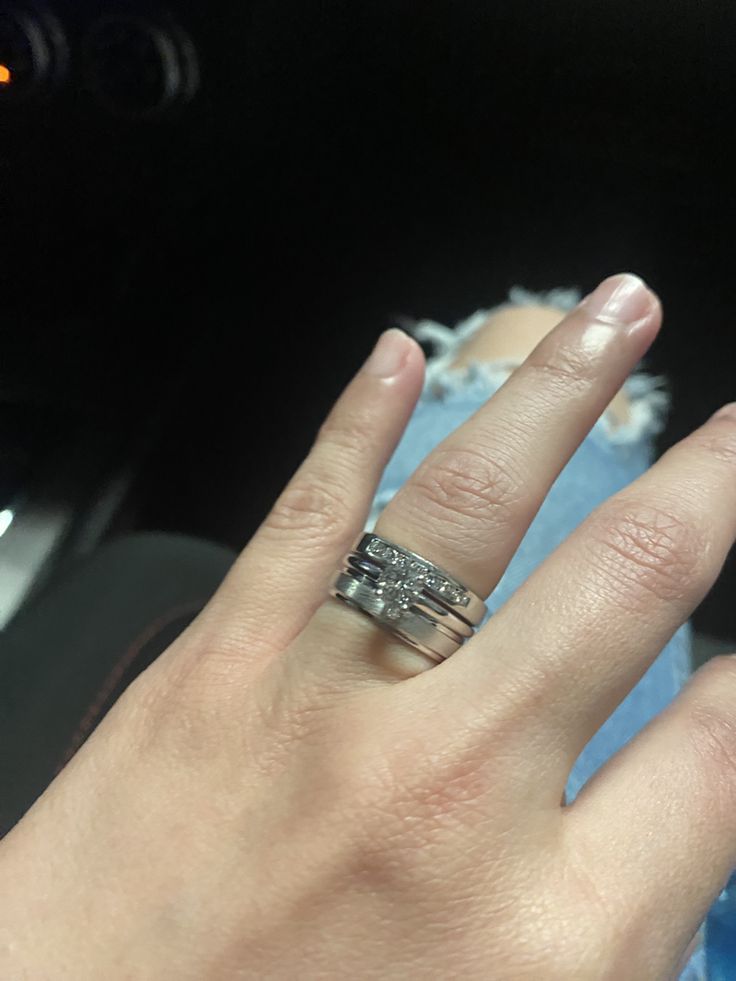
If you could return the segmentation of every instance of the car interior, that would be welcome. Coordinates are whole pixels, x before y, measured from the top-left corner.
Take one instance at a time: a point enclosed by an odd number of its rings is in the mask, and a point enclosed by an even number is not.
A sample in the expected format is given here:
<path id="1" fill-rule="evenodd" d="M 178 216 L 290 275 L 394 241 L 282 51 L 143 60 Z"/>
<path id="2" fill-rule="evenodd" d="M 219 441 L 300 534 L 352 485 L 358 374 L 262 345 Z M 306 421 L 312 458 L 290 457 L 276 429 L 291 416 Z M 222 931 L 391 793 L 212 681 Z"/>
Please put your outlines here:
<path id="1" fill-rule="evenodd" d="M 731 143 L 736 7 L 709 0 L 691 5 L 631 0 L 517 0 L 423 0 L 210 0 L 1 0 L 0 22 L 0 679 L 12 625 L 75 565 L 126 533 L 153 532 L 202 539 L 234 554 L 244 546 L 308 448 L 322 418 L 382 329 L 424 316 L 448 324 L 503 300 L 515 283 L 536 291 L 571 285 L 587 291 L 608 273 L 628 269 L 644 277 L 663 298 L 666 325 L 645 366 L 667 379 L 674 404 L 658 450 L 665 450 L 733 396 L 732 238 L 736 215 Z M 700 659 L 732 646 L 736 570 L 732 561 L 694 618 Z"/>

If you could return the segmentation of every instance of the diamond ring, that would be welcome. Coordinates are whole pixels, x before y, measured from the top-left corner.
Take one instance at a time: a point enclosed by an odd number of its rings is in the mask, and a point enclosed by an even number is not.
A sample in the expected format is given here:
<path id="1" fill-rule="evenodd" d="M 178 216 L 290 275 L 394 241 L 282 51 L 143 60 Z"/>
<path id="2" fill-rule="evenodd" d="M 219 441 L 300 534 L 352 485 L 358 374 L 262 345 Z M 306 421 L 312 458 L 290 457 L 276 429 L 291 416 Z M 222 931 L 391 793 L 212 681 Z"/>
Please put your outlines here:
<path id="1" fill-rule="evenodd" d="M 437 662 L 447 659 L 473 634 L 486 615 L 487 605 L 474 593 L 449 574 L 415 553 L 373 534 L 364 534 L 346 558 L 332 585 L 330 594 L 374 619 L 377 623 Z"/>

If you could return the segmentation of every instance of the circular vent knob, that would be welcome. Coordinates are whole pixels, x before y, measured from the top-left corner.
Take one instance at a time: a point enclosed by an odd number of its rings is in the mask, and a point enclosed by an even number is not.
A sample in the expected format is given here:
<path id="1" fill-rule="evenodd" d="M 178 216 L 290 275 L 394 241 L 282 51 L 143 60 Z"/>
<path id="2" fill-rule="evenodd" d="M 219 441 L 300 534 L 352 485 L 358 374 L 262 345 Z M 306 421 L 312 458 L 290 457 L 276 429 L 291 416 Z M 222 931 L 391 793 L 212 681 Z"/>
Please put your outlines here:
<path id="1" fill-rule="evenodd" d="M 0 11 L 0 101 L 22 103 L 34 97 L 48 96 L 66 76 L 69 60 L 67 43 L 62 28 L 54 16 L 43 8 L 30 6 L 1 6 Z"/>
<path id="2" fill-rule="evenodd" d="M 156 23 L 140 15 L 107 16 L 95 26 L 87 39 L 86 50 L 87 73 L 91 90 L 100 103 L 113 113 L 131 118 L 157 117 L 169 112 L 191 100 L 199 87 L 199 70 L 195 48 L 188 36 L 179 27 Z"/>

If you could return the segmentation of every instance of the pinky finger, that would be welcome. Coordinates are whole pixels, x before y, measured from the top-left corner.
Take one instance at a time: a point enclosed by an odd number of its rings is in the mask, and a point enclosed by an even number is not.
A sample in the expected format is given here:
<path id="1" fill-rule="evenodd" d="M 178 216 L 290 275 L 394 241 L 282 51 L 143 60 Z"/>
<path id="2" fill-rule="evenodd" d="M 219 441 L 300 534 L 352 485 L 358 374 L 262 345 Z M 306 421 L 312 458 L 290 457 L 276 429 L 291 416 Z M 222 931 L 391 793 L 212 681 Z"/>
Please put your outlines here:
<path id="1" fill-rule="evenodd" d="M 628 924 L 631 932 L 617 931 L 627 950 L 621 952 L 631 964 L 639 960 L 643 969 L 631 977 L 670 977 L 678 954 L 684 950 L 736 864 L 736 656 L 716 658 L 698 671 L 672 705 L 627 745 L 590 782 L 566 814 L 572 847 L 584 842 L 582 855 L 593 856 L 589 876 L 597 882 L 596 893 L 606 898 L 607 915 L 612 923 Z"/>
<path id="2" fill-rule="evenodd" d="M 401 330 L 392 329 L 383 334 L 367 362 L 345 390 L 322 427 L 313 448 L 226 579 L 202 617 L 205 624 L 215 625 L 219 639 L 230 637 L 239 660 L 259 660 L 283 648 L 300 632 L 324 597 L 331 577 L 341 559 L 363 528 L 381 475 L 406 427 L 423 385 L 425 359 L 419 345 Z"/>

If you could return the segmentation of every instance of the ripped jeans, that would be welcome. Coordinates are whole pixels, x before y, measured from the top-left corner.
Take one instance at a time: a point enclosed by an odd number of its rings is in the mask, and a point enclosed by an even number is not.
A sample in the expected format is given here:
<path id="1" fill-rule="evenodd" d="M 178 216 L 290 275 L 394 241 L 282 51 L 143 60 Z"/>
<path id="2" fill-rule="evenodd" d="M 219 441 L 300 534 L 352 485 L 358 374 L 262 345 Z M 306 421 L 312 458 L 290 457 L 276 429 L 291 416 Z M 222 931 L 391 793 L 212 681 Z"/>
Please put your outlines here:
<path id="1" fill-rule="evenodd" d="M 558 545 L 600 504 L 648 470 L 654 459 L 653 437 L 661 431 L 669 402 L 661 380 L 637 372 L 625 384 L 631 407 L 629 422 L 616 427 L 605 412 L 558 478 L 488 603 L 490 614 L 499 608 Z M 410 330 L 418 340 L 432 344 L 436 353 L 429 363 L 425 389 L 407 430 L 384 475 L 374 503 L 370 529 L 383 508 L 431 450 L 481 406 L 500 386 L 518 363 L 476 364 L 459 372 L 449 369 L 461 344 L 476 331 L 493 311 L 480 311 L 453 330 L 430 321 L 417 322 Z M 679 629 L 644 676 L 582 751 L 568 779 L 567 800 L 571 803 L 593 774 L 675 698 L 691 672 L 691 632 L 688 624 Z M 697 937 L 697 947 L 680 977 L 682 981 L 734 981 L 736 977 L 736 951 L 728 952 L 722 938 L 736 928 L 736 879 L 731 894 L 725 890 Z M 580 299 L 575 290 L 556 290 L 540 297 L 515 287 L 506 306 L 538 303 L 570 310 Z M 730 910 L 731 930 L 722 928 Z"/>

